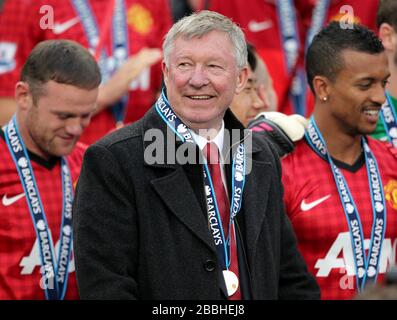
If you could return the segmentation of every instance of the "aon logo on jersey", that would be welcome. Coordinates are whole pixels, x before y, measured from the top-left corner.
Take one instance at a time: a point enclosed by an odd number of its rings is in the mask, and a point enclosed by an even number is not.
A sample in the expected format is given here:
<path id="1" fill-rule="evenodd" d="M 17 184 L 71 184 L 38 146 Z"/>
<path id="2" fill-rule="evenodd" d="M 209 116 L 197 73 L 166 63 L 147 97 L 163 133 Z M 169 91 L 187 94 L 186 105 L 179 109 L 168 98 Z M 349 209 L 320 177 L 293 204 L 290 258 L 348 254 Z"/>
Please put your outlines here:
<path id="1" fill-rule="evenodd" d="M 343 232 L 345 233 L 340 233 L 323 259 L 318 259 L 314 267 L 318 270 L 316 276 L 319 277 L 327 277 L 332 269 L 337 269 L 338 273 L 340 269 L 346 270 L 348 276 L 355 276 L 356 274 L 354 259 L 350 236 L 350 232 Z M 386 273 L 388 266 L 395 265 L 396 261 L 396 257 L 397 239 L 393 239 L 385 238 L 382 245 L 379 267 L 379 273 Z M 364 248 L 367 253 L 370 245 L 370 239 L 364 239 Z"/>
<path id="2" fill-rule="evenodd" d="M 36 267 L 41 268 L 41 261 L 39 249 L 39 244 L 37 238 L 30 252 L 29 256 L 24 257 L 22 258 L 20 263 L 21 271 L 20 275 L 29 275 L 33 273 Z M 73 252 L 72 252 L 68 270 L 69 272 L 70 273 L 75 271 L 75 267 L 74 263 Z M 58 261 L 58 255 L 59 251 L 60 241 L 58 241 L 55 246 L 55 253 L 54 251 L 56 261 Z"/>

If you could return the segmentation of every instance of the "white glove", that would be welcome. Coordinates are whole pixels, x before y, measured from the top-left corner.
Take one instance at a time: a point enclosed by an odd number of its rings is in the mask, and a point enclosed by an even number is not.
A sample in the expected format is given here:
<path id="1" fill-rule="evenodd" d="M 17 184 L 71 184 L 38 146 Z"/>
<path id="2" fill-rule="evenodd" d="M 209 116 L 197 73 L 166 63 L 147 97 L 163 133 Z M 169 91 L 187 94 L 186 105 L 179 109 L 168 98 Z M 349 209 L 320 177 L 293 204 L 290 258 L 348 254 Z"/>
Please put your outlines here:
<path id="1" fill-rule="evenodd" d="M 298 141 L 302 139 L 304 135 L 306 129 L 309 122 L 309 120 L 298 114 L 289 115 L 289 116 L 279 112 L 263 112 L 258 114 L 255 118 L 256 119 L 263 117 L 273 122 L 293 141 Z"/>

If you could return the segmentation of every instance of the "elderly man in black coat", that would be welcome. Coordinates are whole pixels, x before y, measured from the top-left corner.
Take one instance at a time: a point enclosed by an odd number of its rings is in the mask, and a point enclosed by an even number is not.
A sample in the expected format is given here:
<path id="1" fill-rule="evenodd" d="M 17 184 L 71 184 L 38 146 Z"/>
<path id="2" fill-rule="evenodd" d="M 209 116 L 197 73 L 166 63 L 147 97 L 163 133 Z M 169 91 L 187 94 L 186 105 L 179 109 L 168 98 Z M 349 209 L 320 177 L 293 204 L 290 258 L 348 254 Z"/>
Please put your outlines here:
<path id="1" fill-rule="evenodd" d="M 297 248 L 295 236 L 283 209 L 280 165 L 276 151 L 262 138 L 258 139 L 243 128 L 228 108 L 235 94 L 243 89 L 247 79 L 247 49 L 242 31 L 226 17 L 209 11 L 203 11 L 180 20 L 168 33 L 163 46 L 164 52 L 163 70 L 166 89 L 151 110 L 139 121 L 115 132 L 89 148 L 86 153 L 74 203 L 74 231 L 76 270 L 80 294 L 83 299 L 319 299 L 318 285 L 308 271 Z"/>

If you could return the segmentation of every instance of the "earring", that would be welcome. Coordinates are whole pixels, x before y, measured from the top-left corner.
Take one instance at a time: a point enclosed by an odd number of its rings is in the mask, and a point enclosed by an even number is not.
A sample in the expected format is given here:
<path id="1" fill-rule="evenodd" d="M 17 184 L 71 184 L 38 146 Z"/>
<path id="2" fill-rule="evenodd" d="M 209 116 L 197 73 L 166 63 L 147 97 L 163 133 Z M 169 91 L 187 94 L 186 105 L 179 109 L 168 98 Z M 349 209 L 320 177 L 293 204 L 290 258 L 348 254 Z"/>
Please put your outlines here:
<path id="1" fill-rule="evenodd" d="M 324 97 L 323 96 L 322 101 L 326 102 L 328 99 L 328 97 Z"/>

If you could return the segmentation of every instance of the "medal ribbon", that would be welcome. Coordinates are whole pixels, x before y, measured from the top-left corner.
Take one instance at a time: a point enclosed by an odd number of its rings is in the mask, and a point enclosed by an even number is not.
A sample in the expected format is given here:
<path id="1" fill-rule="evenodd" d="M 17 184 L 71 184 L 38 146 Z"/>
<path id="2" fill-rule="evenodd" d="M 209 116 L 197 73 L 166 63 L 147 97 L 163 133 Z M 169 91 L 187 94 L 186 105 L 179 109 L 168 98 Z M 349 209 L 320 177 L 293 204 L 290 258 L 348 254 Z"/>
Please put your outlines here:
<path id="1" fill-rule="evenodd" d="M 387 91 L 386 94 L 387 101 L 382 107 L 380 116 L 386 131 L 387 136 L 388 140 L 393 146 L 397 148 L 397 116 L 395 106 L 391 97 L 389 93 Z"/>
<path id="2" fill-rule="evenodd" d="M 358 211 L 346 181 L 340 169 L 336 166 L 327 150 L 325 141 L 322 136 L 317 126 L 313 117 L 311 117 L 308 129 L 305 134 L 305 137 L 311 147 L 321 158 L 329 163 L 334 177 L 335 182 L 349 227 L 351 241 L 355 265 L 358 291 L 363 291 L 367 283 L 372 283 L 376 282 L 384 237 L 386 230 L 386 206 L 381 177 L 375 156 L 372 153 L 364 137 L 362 139 L 362 145 L 364 150 L 366 166 L 368 176 L 373 212 L 373 221 L 371 236 L 371 240 L 368 255 L 365 255 L 363 229 Z"/>
<path id="3" fill-rule="evenodd" d="M 119 69 L 127 59 L 129 50 L 128 45 L 128 31 L 126 17 L 126 11 L 125 0 L 112 0 L 110 3 L 111 6 L 108 11 L 108 16 L 105 17 L 104 24 L 101 29 L 101 34 L 99 34 L 99 28 L 91 7 L 87 0 L 71 0 L 75 10 L 79 17 L 84 29 L 90 47 L 90 51 L 94 53 L 101 71 L 102 77 L 102 82 L 105 83 L 109 80 L 113 73 Z M 126 106 L 128 102 L 128 94 L 125 94 L 112 108 L 112 112 L 116 123 L 124 121 Z M 112 18 L 112 56 L 108 57 L 104 47 L 109 34 L 109 22 Z"/>
<path id="4" fill-rule="evenodd" d="M 295 10 L 294 0 L 277 0 L 276 4 L 281 37 L 287 69 L 290 74 L 293 73 L 294 69 L 297 67 L 295 75 L 290 75 L 294 77 L 292 82 L 291 93 L 292 102 L 294 107 L 294 112 L 305 116 L 306 110 L 306 77 L 305 72 L 302 67 L 296 65 L 298 62 L 301 46 L 299 35 L 299 30 Z M 329 7 L 329 0 L 318 0 L 316 5 L 313 10 L 313 14 L 310 27 L 307 33 L 305 51 L 308 48 L 314 36 L 323 26 Z"/>
<path id="5" fill-rule="evenodd" d="M 65 157 L 61 159 L 61 168 L 63 199 L 62 220 L 60 231 L 60 243 L 57 262 L 55 265 L 54 247 L 48 224 L 30 160 L 25 146 L 19 132 L 15 115 L 8 124 L 5 130 L 6 143 L 14 161 L 26 198 L 38 241 L 43 275 L 45 279 L 45 292 L 47 300 L 61 300 L 65 297 L 69 272 L 69 265 L 72 248 L 72 214 L 73 192 L 72 181 L 70 171 Z"/>
<path id="6" fill-rule="evenodd" d="M 218 256 L 222 264 L 223 269 L 229 269 L 230 263 L 230 231 L 226 240 L 221 221 L 213 185 L 207 163 L 205 160 L 203 171 L 206 195 L 207 205 L 208 217 Z M 240 210 L 242 203 L 242 198 L 245 182 L 245 167 L 246 157 L 244 144 L 242 141 L 237 148 L 233 157 L 232 172 L 233 176 L 232 185 L 232 196 L 230 208 L 229 230 L 234 230 L 234 219 Z M 174 112 L 167 99 L 164 90 L 155 104 L 156 110 L 162 119 L 175 134 L 184 142 L 192 143 L 196 144 L 190 130 L 179 118 Z"/>

